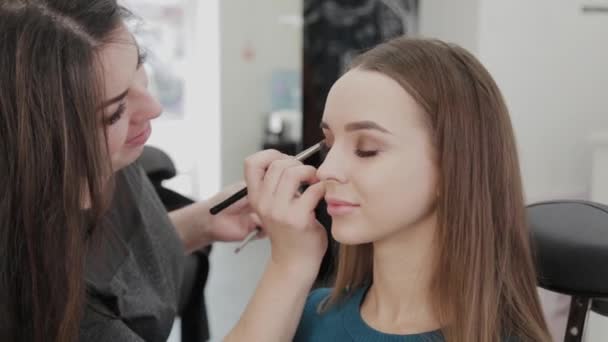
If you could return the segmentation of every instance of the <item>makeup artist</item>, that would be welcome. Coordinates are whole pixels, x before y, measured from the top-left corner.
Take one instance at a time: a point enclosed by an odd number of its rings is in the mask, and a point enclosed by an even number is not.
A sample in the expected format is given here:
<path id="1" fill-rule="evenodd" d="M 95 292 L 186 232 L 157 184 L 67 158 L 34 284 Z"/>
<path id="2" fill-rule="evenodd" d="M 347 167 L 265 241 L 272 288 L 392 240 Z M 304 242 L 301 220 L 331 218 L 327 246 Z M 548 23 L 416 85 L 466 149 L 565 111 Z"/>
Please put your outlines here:
<path id="1" fill-rule="evenodd" d="M 161 107 L 147 90 L 147 77 L 142 64 L 145 58 L 122 21 L 130 14 L 113 0 L 15 0 L 0 3 L 0 336 L 9 341 L 166 341 L 177 311 L 183 255 L 215 241 L 237 241 L 246 236 L 257 225 L 247 200 L 243 199 L 214 217 L 209 214 L 209 207 L 228 196 L 235 188 L 230 188 L 210 199 L 168 214 L 139 166 L 135 162 L 151 132 L 150 121 L 161 113 Z M 324 191 L 323 186 L 314 179 L 314 169 L 275 151 L 266 151 L 246 161 L 246 182 L 258 194 L 268 194 L 252 200 L 263 207 L 282 197 L 284 206 L 275 210 L 280 215 L 289 213 L 293 223 L 291 229 L 265 231 L 272 243 L 272 257 L 255 294 L 240 321 L 228 337 L 228 341 L 280 341 L 298 322 L 295 306 L 303 306 L 318 259 L 322 257 L 327 242 L 322 228 L 311 213 Z M 295 191 L 304 180 L 314 184 L 295 200 L 289 191 L 273 193 L 276 186 Z M 281 160 L 266 172 L 267 167 L 275 160 Z"/>

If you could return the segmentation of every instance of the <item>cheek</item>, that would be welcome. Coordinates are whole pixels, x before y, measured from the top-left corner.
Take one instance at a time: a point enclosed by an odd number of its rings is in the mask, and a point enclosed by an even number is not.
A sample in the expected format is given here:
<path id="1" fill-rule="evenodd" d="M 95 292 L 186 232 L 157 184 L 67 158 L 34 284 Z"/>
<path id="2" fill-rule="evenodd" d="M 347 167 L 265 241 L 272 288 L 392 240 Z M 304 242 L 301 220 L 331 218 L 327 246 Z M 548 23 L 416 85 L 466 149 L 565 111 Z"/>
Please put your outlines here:
<path id="1" fill-rule="evenodd" d="M 372 225 L 381 230 L 393 231 L 415 223 L 429 213 L 436 200 L 437 171 L 435 165 L 425 156 L 418 158 L 401 158 L 388 161 L 382 166 L 360 178 L 360 186 L 365 202 L 365 215 Z"/>
<path id="2" fill-rule="evenodd" d="M 126 141 L 128 132 L 129 125 L 127 120 L 120 120 L 113 125 L 106 128 L 107 141 L 111 158 L 114 160 L 119 156 Z"/>

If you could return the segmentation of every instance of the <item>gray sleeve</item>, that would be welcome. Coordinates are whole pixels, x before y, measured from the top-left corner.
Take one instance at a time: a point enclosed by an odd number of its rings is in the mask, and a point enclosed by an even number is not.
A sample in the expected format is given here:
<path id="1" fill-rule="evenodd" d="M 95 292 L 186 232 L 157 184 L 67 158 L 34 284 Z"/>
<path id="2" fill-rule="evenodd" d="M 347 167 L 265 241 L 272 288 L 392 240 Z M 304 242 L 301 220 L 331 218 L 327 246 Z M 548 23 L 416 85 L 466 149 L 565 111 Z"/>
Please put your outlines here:
<path id="1" fill-rule="evenodd" d="M 93 310 L 86 309 L 85 315 L 80 327 L 80 341 L 95 342 L 109 341 L 116 342 L 146 342 L 142 338 L 129 328 L 125 323 L 118 319 L 115 319 L 99 313 Z"/>

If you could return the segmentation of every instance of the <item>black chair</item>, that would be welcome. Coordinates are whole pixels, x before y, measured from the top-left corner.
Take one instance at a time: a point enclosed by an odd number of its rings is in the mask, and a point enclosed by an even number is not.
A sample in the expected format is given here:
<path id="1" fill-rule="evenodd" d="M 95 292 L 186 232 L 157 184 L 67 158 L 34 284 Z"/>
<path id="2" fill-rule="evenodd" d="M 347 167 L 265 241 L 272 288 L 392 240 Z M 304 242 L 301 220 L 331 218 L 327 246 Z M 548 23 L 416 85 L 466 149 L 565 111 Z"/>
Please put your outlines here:
<path id="1" fill-rule="evenodd" d="M 212 247 L 207 247 L 186 257 L 184 272 L 180 294 L 179 313 L 181 320 L 181 342 L 200 342 L 209 340 L 209 331 L 204 291 L 209 269 L 208 257 Z M 143 168 L 168 212 L 193 203 L 193 200 L 162 186 L 162 182 L 175 176 L 176 170 L 172 161 L 166 153 L 156 147 L 145 146 L 142 154 L 138 161 Z"/>
<path id="2" fill-rule="evenodd" d="M 540 286 L 549 290 L 572 296 L 564 342 L 578 342 L 582 340 L 587 314 L 589 309 L 608 318 L 608 206 L 592 202 L 563 200 L 538 203 L 528 206 L 528 218 L 536 255 Z"/>

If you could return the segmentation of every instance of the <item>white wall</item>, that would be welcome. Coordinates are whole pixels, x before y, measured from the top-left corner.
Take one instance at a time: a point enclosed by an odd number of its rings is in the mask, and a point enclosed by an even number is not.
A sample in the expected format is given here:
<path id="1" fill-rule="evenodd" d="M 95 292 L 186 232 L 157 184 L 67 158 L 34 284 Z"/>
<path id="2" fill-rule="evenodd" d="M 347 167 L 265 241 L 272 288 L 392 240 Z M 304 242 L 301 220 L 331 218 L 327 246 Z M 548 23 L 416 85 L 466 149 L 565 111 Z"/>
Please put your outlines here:
<path id="1" fill-rule="evenodd" d="M 185 63 L 184 112 L 183 119 L 178 120 L 162 117 L 152 122 L 153 134 L 147 144 L 158 147 L 167 152 L 175 164 L 178 173 L 176 177 L 166 182 L 165 185 L 176 190 L 185 195 L 198 199 L 204 199 L 216 193 L 220 188 L 220 90 L 218 86 L 220 82 L 219 15 L 219 0 L 184 0 L 184 5 L 187 9 L 186 19 L 186 44 L 185 49 L 186 59 Z"/>
<path id="2" fill-rule="evenodd" d="M 491 72 L 504 94 L 510 110 L 519 145 L 526 192 L 530 201 L 563 196 L 587 197 L 590 183 L 590 146 L 587 139 L 593 133 L 608 130 L 608 111 L 603 100 L 608 84 L 608 24 L 607 16 L 599 14 L 582 14 L 580 1 L 555 0 L 527 1 L 466 0 L 458 3 L 451 1 L 421 1 L 421 35 L 456 42 L 473 52 Z"/>
<path id="3" fill-rule="evenodd" d="M 555 0 L 531 1 L 495 1 L 487 0 L 482 3 L 480 33 L 480 58 L 492 73 L 503 91 L 510 109 L 519 144 L 526 191 L 529 199 L 533 200 L 566 196 L 588 196 L 590 181 L 591 151 L 588 139 L 591 134 L 608 129 L 608 110 L 605 100 L 608 81 L 608 15 L 581 14 L 579 1 Z"/>
<path id="4" fill-rule="evenodd" d="M 278 68 L 301 69 L 301 59 L 302 37 L 300 28 L 280 23 L 279 17 L 285 15 L 293 16 L 302 14 L 301 0 L 221 0 L 220 4 L 221 40 L 221 146 L 222 184 L 228 184 L 242 179 L 242 168 L 244 159 L 249 155 L 261 149 L 263 133 L 263 120 L 271 105 L 271 71 Z M 206 297 L 209 310 L 209 321 L 212 337 L 211 341 L 219 341 L 236 323 L 253 292 L 269 256 L 269 241 L 256 241 L 235 256 L 233 252 L 236 244 L 215 244 L 210 260 L 210 274 L 206 289 Z M 253 59 L 245 60 L 242 55 L 248 48 L 253 54 Z"/>
<path id="5" fill-rule="evenodd" d="M 518 142 L 524 185 L 528 202 L 559 198 L 589 198 L 591 178 L 591 145 L 588 140 L 591 135 L 608 131 L 608 107 L 605 101 L 608 89 L 608 16 L 604 14 L 583 14 L 580 7 L 587 1 L 553 0 L 524 1 L 470 0 L 460 2 L 438 1 L 421 1 L 421 34 L 458 43 L 473 52 L 489 70 L 502 90 L 508 104 Z M 608 320 L 592 316 L 586 340 L 591 342 L 608 340 Z M 568 300 L 543 293 L 548 300 L 546 306 L 549 311 L 567 313 Z M 560 341 L 565 322 L 552 321 L 552 329 Z"/>
<path id="6" fill-rule="evenodd" d="M 419 0 L 420 4 L 419 12 L 420 18 L 419 22 L 421 35 L 426 37 L 439 38 L 443 40 L 456 43 L 472 52 L 477 52 L 479 45 L 479 11 L 481 0 L 462 0 L 458 1 L 440 0 Z"/>
<path id="7" fill-rule="evenodd" d="M 283 1 L 271 0 L 248 1 L 238 0 L 221 0 L 222 74 L 222 182 L 226 184 L 242 179 L 242 164 L 245 157 L 261 149 L 263 128 L 263 119 L 271 107 L 270 79 L 272 69 L 287 68 L 301 70 L 302 33 L 300 28 L 280 23 L 279 17 L 286 15 L 298 15 L 302 13 L 301 0 L 287 0 Z M 244 48 L 251 48 L 254 54 L 253 60 L 249 61 L 243 59 Z"/>

